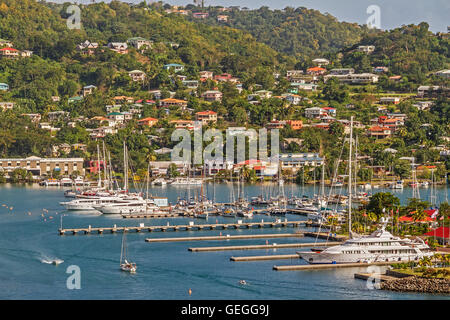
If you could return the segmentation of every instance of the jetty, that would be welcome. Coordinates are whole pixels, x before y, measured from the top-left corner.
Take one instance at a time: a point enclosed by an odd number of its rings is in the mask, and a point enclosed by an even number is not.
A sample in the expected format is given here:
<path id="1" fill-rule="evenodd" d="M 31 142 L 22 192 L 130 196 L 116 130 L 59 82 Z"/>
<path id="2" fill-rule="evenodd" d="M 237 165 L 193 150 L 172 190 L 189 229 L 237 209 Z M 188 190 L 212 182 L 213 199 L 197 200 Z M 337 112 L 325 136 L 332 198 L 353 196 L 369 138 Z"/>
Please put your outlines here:
<path id="1" fill-rule="evenodd" d="M 321 242 L 319 243 L 293 243 L 277 244 L 277 243 L 261 245 L 251 245 L 229 246 L 202 247 L 189 248 L 188 250 L 192 252 L 199 252 L 216 251 L 239 250 L 250 250 L 271 249 L 294 248 L 310 247 L 323 246 L 330 246 L 342 244 L 339 242 Z"/>
<path id="2" fill-rule="evenodd" d="M 283 238 L 304 237 L 304 233 L 291 233 L 287 234 L 269 234 L 247 235 L 224 235 L 214 236 L 192 237 L 185 237 L 163 238 L 148 238 L 144 241 L 149 242 L 157 243 L 164 242 L 174 242 L 197 241 L 221 240 L 227 240 L 250 239 L 256 239 Z"/>
<path id="3" fill-rule="evenodd" d="M 296 265 L 292 265 L 274 266 L 272 270 L 281 271 L 291 271 L 310 270 L 314 270 L 333 269 L 338 268 L 361 267 L 365 267 L 373 265 L 383 266 L 386 265 L 390 265 L 396 262 L 391 261 L 379 261 L 381 262 L 363 263 L 354 263 L 332 264 L 316 264 Z"/>
<path id="4" fill-rule="evenodd" d="M 254 256 L 249 256 L 233 257 L 235 256 L 230 257 L 230 260 L 235 262 L 250 261 L 261 261 L 272 260 L 293 259 L 298 259 L 300 258 L 298 254 L 286 254 L 282 255 L 274 255 Z"/>
<path id="5" fill-rule="evenodd" d="M 181 215 L 177 213 L 160 212 L 158 213 L 151 213 L 145 214 L 147 213 L 139 214 L 122 214 L 122 218 L 129 219 L 141 219 L 160 218 L 164 218 L 181 217 Z"/>
<path id="6" fill-rule="evenodd" d="M 303 225 L 309 225 L 304 221 L 291 221 L 279 219 L 275 221 L 245 222 L 239 221 L 235 223 L 198 224 L 191 222 L 187 225 L 169 225 L 171 224 L 156 226 L 145 226 L 142 224 L 139 226 L 125 226 L 119 227 L 115 225 L 112 227 L 92 227 L 90 226 L 86 228 L 62 228 L 58 229 L 60 235 L 65 235 L 69 234 L 73 235 L 102 234 L 107 232 L 110 233 L 125 232 L 123 231 L 132 232 L 137 232 L 137 233 L 145 231 L 150 232 L 159 231 L 163 232 L 168 231 L 190 231 L 213 230 L 240 229 L 263 228 L 284 228 L 291 227 L 296 228 Z"/>
<path id="7" fill-rule="evenodd" d="M 355 279 L 359 279 L 363 280 L 374 279 L 382 281 L 382 282 L 395 280 L 399 278 L 391 276 L 385 274 L 373 273 L 374 274 L 366 273 L 355 273 L 354 276 Z"/>

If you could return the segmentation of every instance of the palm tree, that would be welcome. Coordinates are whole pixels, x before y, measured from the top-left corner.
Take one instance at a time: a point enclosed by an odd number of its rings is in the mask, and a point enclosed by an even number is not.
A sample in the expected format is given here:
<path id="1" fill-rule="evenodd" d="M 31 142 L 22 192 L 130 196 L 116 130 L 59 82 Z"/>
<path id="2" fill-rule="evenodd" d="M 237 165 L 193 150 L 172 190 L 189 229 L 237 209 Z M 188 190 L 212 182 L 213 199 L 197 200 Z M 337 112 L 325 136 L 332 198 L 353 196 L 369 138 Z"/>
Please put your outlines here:
<path id="1" fill-rule="evenodd" d="M 427 217 L 427 215 L 422 208 L 418 208 L 413 214 L 413 218 L 415 222 L 423 220 Z"/>
<path id="2" fill-rule="evenodd" d="M 419 266 L 426 267 L 431 267 L 433 264 L 430 258 L 428 257 L 424 257 L 418 262 Z"/>
<path id="3" fill-rule="evenodd" d="M 442 254 L 438 253 L 435 253 L 433 256 L 435 264 L 436 262 L 440 262 L 442 265 L 443 261 L 443 257 L 444 258 Z"/>

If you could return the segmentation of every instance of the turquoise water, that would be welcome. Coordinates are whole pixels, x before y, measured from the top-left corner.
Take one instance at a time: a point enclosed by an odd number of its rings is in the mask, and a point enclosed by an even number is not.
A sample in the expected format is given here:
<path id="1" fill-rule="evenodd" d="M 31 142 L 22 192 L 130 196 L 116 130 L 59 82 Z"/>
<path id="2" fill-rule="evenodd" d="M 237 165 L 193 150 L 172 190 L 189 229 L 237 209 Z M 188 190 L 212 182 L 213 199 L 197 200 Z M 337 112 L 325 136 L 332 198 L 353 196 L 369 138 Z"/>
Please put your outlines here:
<path id="1" fill-rule="evenodd" d="M 435 295 L 406 294 L 367 289 L 365 281 L 354 279 L 354 273 L 366 269 L 360 268 L 314 271 L 298 271 L 278 272 L 272 270 L 273 265 L 304 264 L 301 260 L 279 260 L 256 262 L 230 262 L 230 256 L 278 254 L 294 254 L 296 249 L 207 252 L 188 252 L 189 247 L 254 244 L 264 244 L 266 239 L 164 243 L 145 243 L 145 238 L 156 237 L 193 236 L 227 234 L 243 234 L 280 233 L 293 232 L 292 228 L 259 229 L 249 230 L 157 232 L 153 233 L 128 234 L 127 239 L 130 257 L 138 264 L 138 271 L 134 276 L 119 271 L 119 263 L 122 234 L 59 236 L 57 231 L 62 221 L 65 228 L 94 226 L 136 226 L 142 223 L 149 225 L 188 224 L 189 218 L 170 218 L 147 220 L 135 220 L 112 216 L 104 216 L 91 213 L 64 212 L 58 203 L 65 200 L 62 188 L 45 188 L 37 186 L 0 185 L 0 299 L 2 299 L 212 299 L 428 299 L 443 298 Z M 167 196 L 171 202 L 185 195 L 187 189 L 167 186 L 151 188 L 153 196 Z M 81 289 L 67 290 L 66 282 L 69 275 L 65 270 L 72 265 L 80 266 L 81 274 Z M 216 185 L 216 201 L 228 201 L 228 185 Z M 269 243 L 314 242 L 312 238 L 269 239 Z M 246 193 L 250 196 L 261 194 L 259 186 L 246 186 Z M 57 266 L 44 263 L 46 259 L 60 258 L 65 262 Z M 411 191 L 406 189 L 401 193 L 396 193 L 404 202 Z M 443 201 L 447 189 L 438 189 L 438 201 Z M 253 221 L 270 221 L 270 217 L 264 215 L 254 217 Z M 304 217 L 287 215 L 288 220 L 304 220 Z M 209 217 L 209 222 L 222 221 L 222 217 Z M 290 196 L 291 186 L 285 185 L 285 193 Z M 243 278 L 249 285 L 243 286 L 238 283 Z M 299 195 L 301 188 L 296 186 L 293 193 Z M 312 187 L 307 187 L 305 192 L 313 195 Z M 213 192 L 210 184 L 208 191 L 212 197 Z M 193 295 L 187 295 L 190 288 Z M 228 222 L 234 219 L 225 218 Z"/>

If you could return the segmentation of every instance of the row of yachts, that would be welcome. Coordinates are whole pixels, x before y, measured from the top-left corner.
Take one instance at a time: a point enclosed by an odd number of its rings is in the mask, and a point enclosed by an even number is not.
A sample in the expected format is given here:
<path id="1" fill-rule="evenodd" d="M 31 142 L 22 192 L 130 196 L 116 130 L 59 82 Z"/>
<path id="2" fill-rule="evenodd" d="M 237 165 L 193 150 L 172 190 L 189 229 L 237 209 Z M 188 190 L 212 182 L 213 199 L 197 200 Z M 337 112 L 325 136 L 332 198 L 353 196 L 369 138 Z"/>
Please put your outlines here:
<path id="1" fill-rule="evenodd" d="M 160 210 L 158 206 L 155 203 L 153 199 L 145 199 L 142 195 L 137 193 L 115 192 L 101 190 L 91 191 L 93 190 L 74 195 L 74 200 L 59 203 L 67 210 L 72 211 L 88 211 L 95 210 L 100 212 L 103 214 L 123 214 L 146 213 L 152 213 Z M 66 192 L 66 196 L 70 195 Z"/>

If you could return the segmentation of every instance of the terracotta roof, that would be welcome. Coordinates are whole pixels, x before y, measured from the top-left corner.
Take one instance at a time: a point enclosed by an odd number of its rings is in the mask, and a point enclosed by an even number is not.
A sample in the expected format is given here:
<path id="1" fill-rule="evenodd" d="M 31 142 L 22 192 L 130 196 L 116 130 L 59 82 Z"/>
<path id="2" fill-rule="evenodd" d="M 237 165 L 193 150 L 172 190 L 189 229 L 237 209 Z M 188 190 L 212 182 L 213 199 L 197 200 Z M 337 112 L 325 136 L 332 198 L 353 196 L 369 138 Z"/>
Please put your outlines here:
<path id="1" fill-rule="evenodd" d="M 307 71 L 325 71 L 326 69 L 319 67 L 311 67 L 313 68 L 308 68 Z"/>
<path id="2" fill-rule="evenodd" d="M 158 119 L 150 117 L 149 117 L 142 119 L 137 122 L 155 121 L 158 121 Z"/>
<path id="3" fill-rule="evenodd" d="M 369 128 L 370 131 L 375 132 L 387 130 L 391 130 L 389 128 L 377 126 L 372 126 L 374 127 Z"/>
<path id="4" fill-rule="evenodd" d="M 216 112 L 209 110 L 205 111 L 203 111 L 195 113 L 198 115 L 210 115 L 217 114 Z"/>
<path id="5" fill-rule="evenodd" d="M 7 47 L 5 48 L 0 49 L 0 51 L 20 51 L 14 48 Z"/>
<path id="6" fill-rule="evenodd" d="M 162 99 L 161 102 L 170 102 L 183 103 L 187 103 L 187 101 L 183 100 L 176 99 L 172 98 L 168 98 L 166 99 Z"/>

